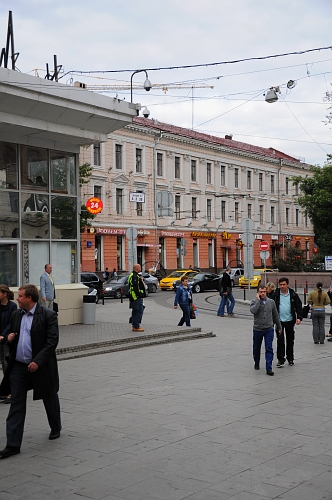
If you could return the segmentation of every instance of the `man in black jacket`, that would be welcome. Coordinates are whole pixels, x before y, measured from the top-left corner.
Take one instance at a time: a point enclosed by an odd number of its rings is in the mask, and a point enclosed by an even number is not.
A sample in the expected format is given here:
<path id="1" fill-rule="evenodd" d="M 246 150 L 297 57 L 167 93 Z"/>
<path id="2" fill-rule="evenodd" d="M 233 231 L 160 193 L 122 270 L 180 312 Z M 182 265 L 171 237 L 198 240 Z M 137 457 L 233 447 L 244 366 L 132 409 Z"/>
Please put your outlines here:
<path id="1" fill-rule="evenodd" d="M 60 437 L 61 426 L 60 407 L 58 395 L 59 381 L 57 361 L 55 353 L 59 338 L 57 316 L 55 312 L 38 304 L 39 294 L 38 290 L 34 285 L 28 284 L 20 287 L 17 299 L 18 304 L 21 309 L 13 312 L 10 321 L 10 327 L 6 339 L 10 348 L 11 352 L 7 368 L 0 386 L 0 395 L 5 395 L 11 393 L 11 405 L 6 422 L 7 445 L 0 453 L 0 458 L 5 458 L 20 453 L 26 413 L 26 399 L 28 390 L 33 389 L 33 400 L 42 399 L 43 401 L 51 431 L 48 438 L 52 440 Z"/>
<path id="2" fill-rule="evenodd" d="M 129 293 L 130 303 L 132 310 L 132 331 L 137 331 L 142 332 L 145 330 L 140 327 L 143 315 L 144 309 L 144 304 L 143 300 L 146 295 L 145 286 L 142 277 L 138 274 L 141 270 L 141 266 L 138 264 L 133 264 L 133 272 L 129 275 L 128 279 L 129 287 Z"/>
<path id="3" fill-rule="evenodd" d="M 289 288 L 289 281 L 287 277 L 279 278 L 279 287 L 275 292 L 275 300 L 282 327 L 282 331 L 277 335 L 277 359 L 278 357 L 277 367 L 282 367 L 287 359 L 290 366 L 294 366 L 294 341 L 295 337 L 294 324 L 299 325 L 303 319 L 302 306 L 302 302 L 298 295 L 293 289 Z M 285 334 L 286 336 L 286 350 L 285 347 Z"/>
<path id="4" fill-rule="evenodd" d="M 233 310 L 235 305 L 235 301 L 234 297 L 232 293 L 232 282 L 230 276 L 231 272 L 231 268 L 227 267 L 226 271 L 224 272 L 220 281 L 219 292 L 220 290 L 221 299 L 217 314 L 219 316 L 224 317 L 224 311 L 226 304 L 228 316 L 233 317 L 234 315 Z"/>

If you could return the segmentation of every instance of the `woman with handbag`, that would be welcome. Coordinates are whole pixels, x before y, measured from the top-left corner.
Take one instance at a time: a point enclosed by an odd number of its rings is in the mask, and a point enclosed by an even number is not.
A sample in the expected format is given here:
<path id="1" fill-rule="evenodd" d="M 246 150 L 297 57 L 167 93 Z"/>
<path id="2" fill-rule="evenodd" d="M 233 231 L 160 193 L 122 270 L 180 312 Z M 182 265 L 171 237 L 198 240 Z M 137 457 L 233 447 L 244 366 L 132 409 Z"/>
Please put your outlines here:
<path id="1" fill-rule="evenodd" d="M 5 342 L 5 337 L 8 332 L 8 328 L 12 312 L 17 309 L 17 305 L 12 301 L 14 298 L 14 294 L 7 285 L 1 283 L 0 288 L 0 358 L 3 372 L 5 372 L 8 364 L 7 359 L 9 355 L 9 349 Z M 10 403 L 10 395 L 8 395 L 6 399 L 2 402 L 6 403 Z"/>
<path id="2" fill-rule="evenodd" d="M 313 327 L 313 339 L 315 344 L 324 344 L 325 338 L 325 306 L 329 304 L 330 300 L 326 292 L 322 288 L 322 282 L 317 282 L 316 289 L 309 293 L 307 300 L 307 304 L 311 305 L 311 315 Z"/>
<path id="3" fill-rule="evenodd" d="M 192 292 L 191 288 L 188 284 L 188 279 L 186 276 L 182 276 L 180 285 L 177 289 L 174 302 L 174 308 L 177 309 L 178 303 L 183 313 L 183 315 L 179 322 L 177 326 L 182 326 L 185 322 L 187 327 L 191 327 L 190 320 L 190 306 L 192 303 Z"/>

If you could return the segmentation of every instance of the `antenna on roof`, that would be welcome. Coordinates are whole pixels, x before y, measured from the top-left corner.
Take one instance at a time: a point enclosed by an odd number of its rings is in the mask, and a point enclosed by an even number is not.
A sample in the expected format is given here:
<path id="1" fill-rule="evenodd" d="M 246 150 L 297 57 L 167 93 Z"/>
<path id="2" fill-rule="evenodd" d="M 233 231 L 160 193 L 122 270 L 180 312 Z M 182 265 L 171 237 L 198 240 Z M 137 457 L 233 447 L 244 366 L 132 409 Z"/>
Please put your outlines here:
<path id="1" fill-rule="evenodd" d="M 46 65 L 46 72 L 45 79 L 50 80 L 56 80 L 54 81 L 58 82 L 59 73 L 60 73 L 62 66 L 57 64 L 57 55 L 54 55 L 54 68 L 53 73 L 52 75 L 49 71 L 49 66 L 47 62 Z"/>
<path id="2" fill-rule="evenodd" d="M 8 23 L 7 32 L 6 47 L 1 49 L 0 62 L 0 66 L 1 68 L 3 62 L 4 64 L 4 68 L 8 68 L 9 48 L 10 45 L 11 47 L 11 53 L 10 57 L 12 62 L 12 70 L 15 70 L 15 64 L 19 55 L 19 53 L 15 53 L 14 48 L 14 35 L 13 28 L 12 11 L 9 11 Z"/>

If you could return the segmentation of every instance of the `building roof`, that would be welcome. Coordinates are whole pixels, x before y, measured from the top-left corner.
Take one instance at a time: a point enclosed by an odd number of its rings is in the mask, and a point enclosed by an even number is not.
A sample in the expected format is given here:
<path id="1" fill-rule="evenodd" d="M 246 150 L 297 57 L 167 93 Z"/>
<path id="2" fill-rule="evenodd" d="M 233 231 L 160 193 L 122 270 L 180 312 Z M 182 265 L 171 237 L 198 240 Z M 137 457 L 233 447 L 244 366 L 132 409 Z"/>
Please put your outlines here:
<path id="1" fill-rule="evenodd" d="M 279 160 L 280 159 L 293 162 L 300 163 L 299 159 L 272 148 L 265 148 L 234 140 L 230 138 L 223 138 L 199 132 L 189 129 L 181 127 L 160 122 L 156 120 L 139 117 L 135 117 L 132 123 L 139 125 L 177 135 L 191 139 L 206 142 L 235 150 L 264 156 Z"/>

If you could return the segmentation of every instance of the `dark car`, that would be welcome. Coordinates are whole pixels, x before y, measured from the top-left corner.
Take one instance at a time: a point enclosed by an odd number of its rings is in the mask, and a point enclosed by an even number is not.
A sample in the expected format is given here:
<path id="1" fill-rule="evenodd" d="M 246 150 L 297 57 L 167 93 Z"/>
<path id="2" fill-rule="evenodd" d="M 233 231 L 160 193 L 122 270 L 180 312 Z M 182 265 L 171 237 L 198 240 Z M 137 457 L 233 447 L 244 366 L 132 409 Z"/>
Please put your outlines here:
<path id="1" fill-rule="evenodd" d="M 209 290 L 219 290 L 219 284 L 220 276 L 216 274 L 210 273 L 196 273 L 193 277 L 189 278 L 188 284 L 192 287 L 194 293 L 198 293 Z M 175 292 L 182 281 L 178 281 L 172 285 Z"/>
<path id="2" fill-rule="evenodd" d="M 81 277 L 81 283 L 89 287 L 89 288 L 94 287 L 97 291 L 99 300 L 102 296 L 103 282 L 95 273 L 91 272 L 81 272 L 80 279 Z"/>
<path id="3" fill-rule="evenodd" d="M 118 275 L 103 283 L 104 294 L 104 298 L 111 298 L 113 297 L 117 299 L 121 298 L 121 295 L 125 297 L 129 297 L 129 286 L 128 279 L 129 275 Z M 147 297 L 149 292 L 148 287 L 145 282 L 146 292 Z"/>
<path id="4" fill-rule="evenodd" d="M 143 278 L 145 284 L 147 285 L 149 293 L 156 293 L 158 288 L 159 288 L 159 281 L 157 277 L 153 276 L 147 272 L 142 272 L 141 274 Z"/>

